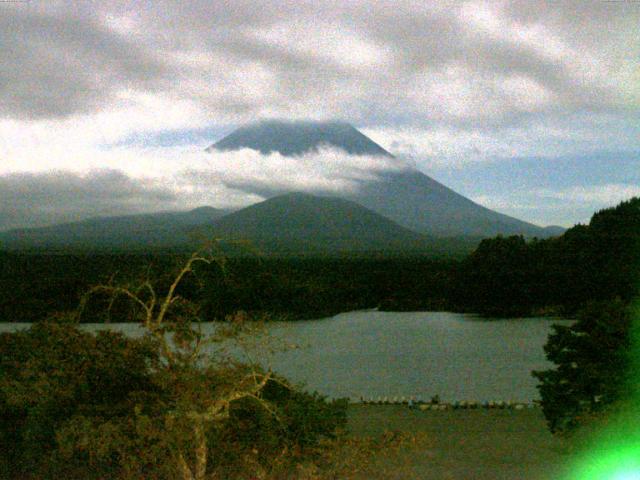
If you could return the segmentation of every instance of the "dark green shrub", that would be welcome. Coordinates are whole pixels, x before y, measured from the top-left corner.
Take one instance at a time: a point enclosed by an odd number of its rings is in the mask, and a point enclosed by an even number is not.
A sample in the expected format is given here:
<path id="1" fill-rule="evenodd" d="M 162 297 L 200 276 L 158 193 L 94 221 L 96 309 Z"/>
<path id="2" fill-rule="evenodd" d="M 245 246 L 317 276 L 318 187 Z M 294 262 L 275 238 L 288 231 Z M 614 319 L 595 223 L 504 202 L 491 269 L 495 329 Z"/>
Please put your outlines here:
<path id="1" fill-rule="evenodd" d="M 630 336 L 632 317 L 628 305 L 620 300 L 608 302 L 599 302 L 590 304 L 579 313 L 576 323 L 571 326 L 556 325 L 545 346 L 546 357 L 557 366 L 551 370 L 533 372 L 534 376 L 541 382 L 538 386 L 544 415 L 552 432 L 561 432 L 570 431 L 586 419 L 596 415 L 610 405 L 629 396 L 628 387 L 628 376 L 631 354 L 630 348 L 631 342 Z"/>
<path id="2" fill-rule="evenodd" d="M 79 416 L 99 417 L 110 421 L 128 415 L 134 406 L 133 394 L 137 392 L 152 392 L 154 388 L 148 366 L 155 358 L 155 352 L 147 340 L 131 340 L 116 332 L 101 332 L 96 335 L 80 331 L 69 323 L 41 322 L 24 331 L 0 334 L 0 419 L 3 448 L 1 454 L 4 458 L 5 472 L 9 477 L 20 478 L 42 475 L 55 466 L 59 446 L 57 438 L 71 420 Z"/>
<path id="3" fill-rule="evenodd" d="M 185 461 L 193 465 L 195 452 L 192 413 L 207 412 L 207 405 L 233 398 L 229 392 L 241 392 L 247 375 L 265 373 L 241 364 L 208 365 L 182 364 L 169 366 L 161 361 L 158 343 L 148 336 L 137 340 L 109 330 L 94 334 L 82 331 L 71 323 L 43 322 L 23 331 L 0 334 L 0 461 L 2 479 L 69 478 L 98 479 L 179 478 L 181 474 L 176 452 L 184 452 Z M 327 402 L 318 395 L 296 391 L 283 379 L 273 377 L 263 390 L 230 402 L 228 416 L 222 415 L 219 421 L 206 421 L 207 472 L 230 472 L 254 460 L 253 469 L 266 468 L 285 452 L 299 452 L 325 438 L 330 438 L 346 421 L 345 402 Z"/>

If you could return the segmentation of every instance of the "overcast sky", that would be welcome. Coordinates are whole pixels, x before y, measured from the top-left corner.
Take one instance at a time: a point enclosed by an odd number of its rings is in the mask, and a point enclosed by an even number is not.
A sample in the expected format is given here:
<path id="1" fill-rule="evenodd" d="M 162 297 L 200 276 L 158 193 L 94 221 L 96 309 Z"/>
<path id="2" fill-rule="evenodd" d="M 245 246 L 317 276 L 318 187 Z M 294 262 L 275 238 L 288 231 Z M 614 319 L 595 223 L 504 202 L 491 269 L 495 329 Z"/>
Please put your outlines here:
<path id="1" fill-rule="evenodd" d="M 486 206 L 540 225 L 587 222 L 592 212 L 640 193 L 640 1 L 401 2 L 315 1 L 266 2 L 246 1 L 77 1 L 33 0 L 0 3 L 0 229 L 82 218 L 91 215 L 192 208 L 204 204 L 220 207 L 242 206 L 262 199 L 231 188 L 229 178 L 260 184 L 271 178 L 298 190 L 329 183 L 338 189 L 372 159 L 342 158 L 331 149 L 295 163 L 277 156 L 206 155 L 203 149 L 239 125 L 264 118 L 299 119 L 340 119 L 351 123 L 387 149 L 444 184 Z"/>

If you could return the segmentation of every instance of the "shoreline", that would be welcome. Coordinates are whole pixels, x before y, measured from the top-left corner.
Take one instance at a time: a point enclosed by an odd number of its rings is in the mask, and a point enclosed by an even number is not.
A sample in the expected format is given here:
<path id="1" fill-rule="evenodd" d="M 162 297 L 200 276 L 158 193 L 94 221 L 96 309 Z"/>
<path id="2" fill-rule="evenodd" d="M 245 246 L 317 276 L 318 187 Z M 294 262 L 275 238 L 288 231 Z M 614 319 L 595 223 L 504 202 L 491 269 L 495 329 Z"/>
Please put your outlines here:
<path id="1" fill-rule="evenodd" d="M 415 409 L 423 411 L 434 410 L 449 410 L 466 409 L 470 410 L 477 409 L 510 409 L 519 410 L 540 408 L 539 400 L 533 400 L 526 402 L 507 400 L 475 401 L 477 400 L 457 400 L 453 402 L 433 401 L 423 401 L 414 397 L 377 397 L 377 399 L 361 397 L 358 399 L 349 399 L 350 404 L 355 405 L 391 405 L 404 406 L 410 409 Z"/>

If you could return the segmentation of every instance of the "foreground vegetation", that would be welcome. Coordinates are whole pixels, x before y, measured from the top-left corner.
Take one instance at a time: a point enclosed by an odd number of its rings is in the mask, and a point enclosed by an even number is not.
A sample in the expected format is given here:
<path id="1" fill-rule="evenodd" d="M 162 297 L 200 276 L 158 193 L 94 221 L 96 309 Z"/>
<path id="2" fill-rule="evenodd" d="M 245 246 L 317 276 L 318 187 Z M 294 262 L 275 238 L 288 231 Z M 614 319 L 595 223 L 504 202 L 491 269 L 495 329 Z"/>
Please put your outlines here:
<path id="1" fill-rule="evenodd" d="M 81 478 L 86 479 L 137 479 L 141 478 L 199 480 L 219 478 L 282 479 L 361 478 L 362 474 L 384 471 L 388 466 L 372 463 L 372 455 L 419 448 L 420 444 L 412 434 L 387 434 L 373 438 L 345 437 L 347 400 L 330 401 L 316 393 L 308 393 L 261 365 L 262 354 L 278 346 L 264 338 L 261 326 L 241 312 L 229 317 L 207 338 L 197 328 L 200 306 L 179 295 L 181 283 L 193 275 L 195 264 L 223 264 L 221 259 L 195 254 L 174 274 L 170 283 L 157 285 L 150 278 L 139 284 L 99 284 L 87 292 L 74 315 L 62 314 L 34 324 L 29 329 L 0 335 L 0 478 L 17 479 Z M 125 304 L 108 315 L 126 314 L 141 323 L 147 333 L 134 339 L 112 331 L 88 332 L 78 329 L 78 320 L 91 314 L 106 296 L 111 308 L 121 299 Z"/>
<path id="2" fill-rule="evenodd" d="M 180 283 L 192 273 L 195 263 L 216 263 L 212 257 L 194 255 L 183 265 L 167 288 L 159 291 L 150 280 L 136 286 L 107 284 L 95 286 L 86 296 L 77 315 L 59 317 L 34 324 L 29 330 L 0 334 L 0 435 L 3 447 L 0 451 L 0 471 L 4 478 L 108 478 L 121 479 L 146 478 L 195 480 L 267 475 L 270 470 L 291 466 L 317 447 L 322 439 L 333 439 L 345 422 L 346 401 L 329 402 L 320 396 L 300 391 L 271 371 L 262 369 L 249 353 L 249 345 L 256 345 L 257 330 L 242 314 L 233 316 L 208 339 L 197 330 L 198 306 L 177 294 Z M 93 334 L 79 330 L 76 323 L 95 295 L 106 295 L 113 301 L 124 297 L 133 315 L 145 328 L 147 334 L 137 340 L 109 330 Z M 244 362 L 226 353 L 230 341 L 248 355 Z"/>
<path id="3" fill-rule="evenodd" d="M 554 332 L 550 335 L 545 348 L 547 359 L 555 364 L 554 368 L 544 371 L 532 372 L 540 381 L 539 387 L 544 414 L 551 432 L 567 433 L 604 415 L 617 403 L 634 398 L 632 377 L 638 373 L 632 370 L 636 347 L 632 341 L 632 330 L 635 312 L 632 306 L 617 300 L 609 302 L 591 303 L 579 313 L 577 321 L 571 326 L 554 325 Z"/>

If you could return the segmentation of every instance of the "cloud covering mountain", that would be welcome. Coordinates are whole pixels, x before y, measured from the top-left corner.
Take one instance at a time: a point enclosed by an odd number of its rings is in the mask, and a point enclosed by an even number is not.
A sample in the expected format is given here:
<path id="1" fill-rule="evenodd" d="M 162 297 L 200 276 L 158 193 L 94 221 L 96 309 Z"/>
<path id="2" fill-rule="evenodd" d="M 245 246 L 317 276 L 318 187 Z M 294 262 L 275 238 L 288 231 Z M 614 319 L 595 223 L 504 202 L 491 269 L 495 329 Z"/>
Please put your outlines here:
<path id="1" fill-rule="evenodd" d="M 71 188 L 75 177 L 86 178 L 96 169 L 115 169 L 143 189 L 170 189 L 176 201 L 152 199 L 158 209 L 188 208 L 207 202 L 221 207 L 246 205 L 261 199 L 207 178 L 183 175 L 185 170 L 204 170 L 201 149 L 248 121 L 267 118 L 345 119 L 396 156 L 413 160 L 418 169 L 468 196 L 500 206 L 506 212 L 535 222 L 573 224 L 603 205 L 595 194 L 587 205 L 531 200 L 539 187 L 561 193 L 578 187 L 590 191 L 616 184 L 622 192 L 639 184 L 636 176 L 621 182 L 614 167 L 594 177 L 599 164 L 592 159 L 606 154 L 608 163 L 635 164 L 640 147 L 640 79 L 636 61 L 640 56 L 640 9 L 635 2 L 566 1 L 560 2 L 499 1 L 425 2 L 393 1 L 314 2 L 268 1 L 256 10 L 254 1 L 215 2 L 196 0 L 188 2 L 158 1 L 52 2 L 0 2 L 0 176 L 6 177 L 0 200 L 12 198 L 7 182 L 19 188 L 17 174 L 49 175 L 47 182 L 58 182 L 52 171 L 65 171 Z M 521 188 L 519 169 L 498 191 L 488 186 L 495 165 L 526 164 L 534 157 L 544 166 L 572 157 L 573 178 L 560 183 L 539 175 Z M 62 217 L 72 215 L 93 201 L 81 197 L 58 203 Z M 151 204 L 132 202 L 129 208 L 145 212 Z M 98 194 L 90 210 L 99 211 Z M 47 212 L 33 212 L 44 219 Z M 32 201 L 35 210 L 45 208 Z"/>
<path id="2" fill-rule="evenodd" d="M 66 171 L 47 173 L 17 173 L 0 176 L 0 231 L 12 228 L 36 227 L 79 220 L 90 217 L 162 210 L 162 206 L 172 206 L 176 200 L 175 192 L 169 188 L 157 183 L 134 180 L 118 170 L 101 170 L 82 175 Z"/>
<path id="3" fill-rule="evenodd" d="M 129 150 L 118 155 L 94 155 L 86 170 L 75 171 L 68 167 L 53 172 L 11 173 L 0 177 L 0 230 L 48 225 L 98 216 L 140 213 L 168 210 L 185 210 L 204 205 L 214 205 L 220 208 L 237 208 L 258 202 L 276 194 L 293 191 L 343 193 L 355 190 L 361 183 L 377 180 L 383 172 L 400 171 L 411 167 L 411 163 L 391 156 L 351 155 L 341 149 L 323 144 L 320 149 L 295 156 L 285 156 L 278 152 L 264 154 L 248 148 L 235 151 L 205 152 L 203 147 L 177 148 L 142 148 Z"/>
<path id="4" fill-rule="evenodd" d="M 522 234 L 530 236 L 545 236 L 544 230 L 536 226 L 489 210 L 456 193 L 405 162 L 396 158 L 352 126 L 341 122 L 301 122 L 267 121 L 244 126 L 209 147 L 206 152 L 223 155 L 230 151 L 240 155 L 250 152 L 261 152 L 267 163 L 259 163 L 260 169 L 268 172 L 275 167 L 276 175 L 264 175 L 258 183 L 255 178 L 241 178 L 233 186 L 251 193 L 267 196 L 282 192 L 295 176 L 296 168 L 291 168 L 294 163 L 302 170 L 307 166 L 324 172 L 324 179 L 334 182 L 299 185 L 306 190 L 313 188 L 316 192 L 350 199 L 414 231 L 436 236 L 492 236 L 498 234 Z M 271 157 L 278 160 L 283 159 L 290 163 L 289 168 L 282 168 L 283 163 L 268 164 Z M 315 153 L 332 152 L 336 158 L 313 158 Z M 338 166 L 332 179 L 327 171 L 327 166 Z M 308 154 L 315 163 L 308 163 Z M 313 178 L 306 172 L 304 179 Z"/>

